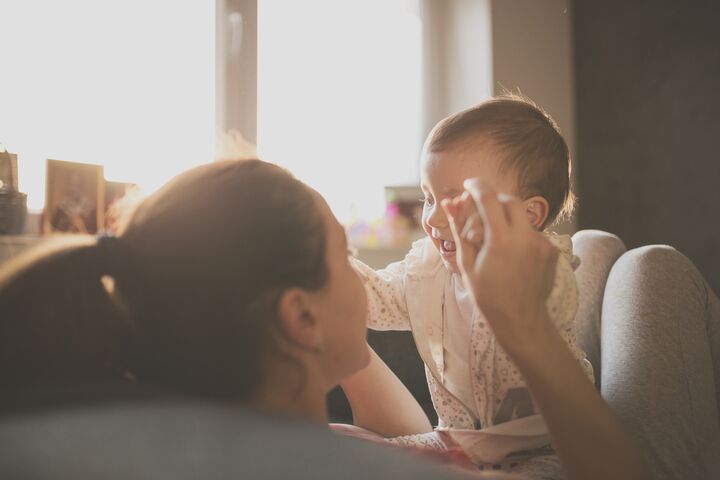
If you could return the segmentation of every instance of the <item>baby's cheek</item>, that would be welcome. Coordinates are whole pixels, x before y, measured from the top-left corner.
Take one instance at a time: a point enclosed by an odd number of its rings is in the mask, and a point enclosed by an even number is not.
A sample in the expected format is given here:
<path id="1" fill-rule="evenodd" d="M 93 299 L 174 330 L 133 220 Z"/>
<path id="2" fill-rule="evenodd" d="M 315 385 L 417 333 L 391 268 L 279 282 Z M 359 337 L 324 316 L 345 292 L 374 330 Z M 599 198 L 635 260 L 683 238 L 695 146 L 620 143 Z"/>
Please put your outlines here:
<path id="1" fill-rule="evenodd" d="M 427 207 L 424 207 L 423 210 L 421 220 L 423 231 L 429 236 L 433 235 L 432 234 L 432 229 L 429 225 L 428 222 L 429 216 L 430 218 L 430 213 Z"/>

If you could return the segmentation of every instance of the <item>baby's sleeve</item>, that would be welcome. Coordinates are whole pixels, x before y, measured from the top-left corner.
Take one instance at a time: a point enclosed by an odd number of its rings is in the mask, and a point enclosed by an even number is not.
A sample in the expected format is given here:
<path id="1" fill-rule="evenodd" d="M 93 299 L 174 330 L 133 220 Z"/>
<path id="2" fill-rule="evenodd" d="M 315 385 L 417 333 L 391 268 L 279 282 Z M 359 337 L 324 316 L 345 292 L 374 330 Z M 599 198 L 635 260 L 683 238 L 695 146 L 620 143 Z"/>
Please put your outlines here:
<path id="1" fill-rule="evenodd" d="M 403 261 L 394 263 L 384 269 L 376 271 L 357 259 L 353 259 L 354 265 L 359 274 L 363 278 L 368 299 L 368 327 L 375 330 L 411 330 L 404 288 L 405 276 L 405 265 Z"/>
<path id="2" fill-rule="evenodd" d="M 561 250 L 557 264 L 554 285 L 547 302 L 547 306 L 550 317 L 575 357 L 581 365 L 589 379 L 594 382 L 594 375 L 592 366 L 587 359 L 584 351 L 576 343 L 576 316 L 578 309 L 579 293 L 574 271 L 578 261 L 572 254 Z"/>

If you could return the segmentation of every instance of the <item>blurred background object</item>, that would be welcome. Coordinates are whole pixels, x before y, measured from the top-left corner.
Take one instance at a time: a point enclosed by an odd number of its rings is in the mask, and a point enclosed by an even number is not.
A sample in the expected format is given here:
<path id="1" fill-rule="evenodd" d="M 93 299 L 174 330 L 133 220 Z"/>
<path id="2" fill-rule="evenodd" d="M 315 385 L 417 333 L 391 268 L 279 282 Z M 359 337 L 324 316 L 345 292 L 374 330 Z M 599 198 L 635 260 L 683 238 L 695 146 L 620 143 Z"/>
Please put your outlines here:
<path id="1" fill-rule="evenodd" d="M 17 155 L 9 153 L 0 142 L 0 235 L 12 235 L 22 233 L 24 229 L 27 211 L 27 195 L 18 191 L 18 170 Z"/>

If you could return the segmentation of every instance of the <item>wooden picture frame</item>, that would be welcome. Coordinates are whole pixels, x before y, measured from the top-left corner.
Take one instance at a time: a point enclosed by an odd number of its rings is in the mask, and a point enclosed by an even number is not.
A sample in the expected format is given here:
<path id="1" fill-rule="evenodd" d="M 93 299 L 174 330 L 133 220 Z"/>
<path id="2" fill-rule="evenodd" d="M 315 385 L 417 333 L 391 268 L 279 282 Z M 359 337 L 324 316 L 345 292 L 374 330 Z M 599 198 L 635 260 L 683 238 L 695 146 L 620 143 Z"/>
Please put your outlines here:
<path id="1" fill-rule="evenodd" d="M 105 201 L 105 191 L 104 168 L 100 165 L 80 163 L 48 159 L 47 164 L 45 209 L 43 215 L 43 233 L 83 233 L 94 234 L 104 229 Z"/>

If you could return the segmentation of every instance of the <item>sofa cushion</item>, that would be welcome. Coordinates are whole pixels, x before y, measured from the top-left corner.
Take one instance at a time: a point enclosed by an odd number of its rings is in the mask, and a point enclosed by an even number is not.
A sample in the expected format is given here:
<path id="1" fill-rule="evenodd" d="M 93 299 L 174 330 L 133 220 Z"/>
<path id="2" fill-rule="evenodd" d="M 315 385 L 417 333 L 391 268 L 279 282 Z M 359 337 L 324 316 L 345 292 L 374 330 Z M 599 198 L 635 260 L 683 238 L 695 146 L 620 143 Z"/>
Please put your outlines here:
<path id="1" fill-rule="evenodd" d="M 31 396 L 26 406 L 19 402 L 6 403 L 0 411 L 0 478 L 67 479 L 91 478 L 114 479 L 278 479 L 447 479 L 464 478 L 449 471 L 444 467 L 407 454 L 331 433 L 327 427 L 285 418 L 263 416 L 233 404 L 186 398 L 151 391 L 144 395 L 135 391 L 122 393 L 122 387 L 92 386 L 88 394 L 72 391 Z"/>

